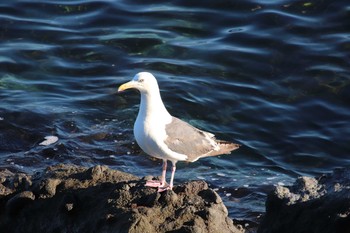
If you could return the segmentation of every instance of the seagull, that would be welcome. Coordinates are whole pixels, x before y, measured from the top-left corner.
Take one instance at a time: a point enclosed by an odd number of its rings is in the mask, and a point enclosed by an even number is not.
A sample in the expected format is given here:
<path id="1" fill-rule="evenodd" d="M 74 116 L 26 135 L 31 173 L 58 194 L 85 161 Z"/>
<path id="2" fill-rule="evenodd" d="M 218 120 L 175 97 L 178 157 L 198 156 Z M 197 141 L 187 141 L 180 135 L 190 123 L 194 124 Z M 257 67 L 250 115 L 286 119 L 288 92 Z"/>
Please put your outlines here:
<path id="1" fill-rule="evenodd" d="M 134 124 L 133 132 L 137 143 L 144 152 L 153 157 L 163 160 L 161 181 L 151 180 L 146 182 L 145 186 L 158 188 L 158 192 L 162 192 L 173 188 L 173 184 L 176 168 L 176 162 L 181 161 L 194 162 L 201 158 L 226 154 L 230 154 L 231 151 L 238 149 L 240 145 L 226 141 L 216 139 L 214 134 L 198 129 L 188 123 L 173 116 L 168 112 L 162 100 L 158 84 L 156 79 L 150 72 L 141 72 L 136 74 L 132 80 L 121 85 L 118 89 L 118 93 L 128 89 L 136 89 L 140 92 L 141 98 L 138 115 Z M 172 165 L 170 183 L 168 186 L 166 182 L 167 161 L 171 161 Z"/>

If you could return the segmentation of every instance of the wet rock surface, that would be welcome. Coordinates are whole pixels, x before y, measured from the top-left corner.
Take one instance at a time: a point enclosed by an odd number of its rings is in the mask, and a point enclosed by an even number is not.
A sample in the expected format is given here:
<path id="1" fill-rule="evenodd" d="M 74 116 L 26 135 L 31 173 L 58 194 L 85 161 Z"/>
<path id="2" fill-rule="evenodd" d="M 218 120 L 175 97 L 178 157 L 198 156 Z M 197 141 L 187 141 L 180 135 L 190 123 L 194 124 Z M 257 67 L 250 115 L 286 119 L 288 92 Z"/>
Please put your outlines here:
<path id="1" fill-rule="evenodd" d="M 211 232 L 243 232 L 242 228 L 234 226 L 233 222 L 228 216 L 227 210 L 218 194 L 214 191 L 203 181 L 193 181 L 175 187 L 173 191 L 158 193 L 156 189 L 144 187 L 145 180 L 126 173 L 110 169 L 104 166 L 97 166 L 90 168 L 68 165 L 58 165 L 49 167 L 42 172 L 32 175 L 11 172 L 7 170 L 0 171 L 0 230 L 6 232 L 111 232 L 115 233 L 122 232 L 196 232 L 200 233 Z"/>
<path id="2" fill-rule="evenodd" d="M 294 185 L 289 187 L 277 186 L 273 192 L 269 194 L 266 203 L 266 213 L 259 227 L 258 233 L 278 233 L 282 232 L 287 233 L 331 233 L 350 232 L 350 169 L 337 169 L 332 174 L 328 174 L 317 178 L 305 177 L 301 177 L 297 179 Z"/>

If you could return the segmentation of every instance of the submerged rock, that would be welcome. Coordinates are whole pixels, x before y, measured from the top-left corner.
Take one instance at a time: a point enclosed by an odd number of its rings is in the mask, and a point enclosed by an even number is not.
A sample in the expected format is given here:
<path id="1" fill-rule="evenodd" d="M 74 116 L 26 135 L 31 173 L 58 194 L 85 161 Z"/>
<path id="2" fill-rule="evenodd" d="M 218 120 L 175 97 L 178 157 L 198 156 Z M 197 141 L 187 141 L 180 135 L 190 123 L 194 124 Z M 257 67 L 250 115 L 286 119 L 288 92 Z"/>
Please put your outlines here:
<path id="1" fill-rule="evenodd" d="M 83 167 L 68 165 L 49 166 L 44 172 L 33 175 L 19 174 L 12 173 L 7 170 L 0 172 L 0 230 L 6 232 L 111 232 L 115 233 L 122 232 L 173 232 L 196 232 L 200 233 L 213 232 L 243 232 L 236 227 L 228 216 L 227 210 L 218 194 L 214 191 L 203 181 L 194 181 L 175 187 L 173 191 L 158 193 L 156 189 L 144 187 L 145 180 L 126 173 L 110 169 L 105 166 L 97 166 L 88 169 Z"/>
<path id="2" fill-rule="evenodd" d="M 269 194 L 266 203 L 266 213 L 259 227 L 258 233 L 306 233 L 339 233 L 350 232 L 350 169 L 338 169 L 331 174 L 325 175 L 318 178 L 302 177 L 298 178 L 294 185 L 290 187 L 277 186 L 273 192 Z"/>

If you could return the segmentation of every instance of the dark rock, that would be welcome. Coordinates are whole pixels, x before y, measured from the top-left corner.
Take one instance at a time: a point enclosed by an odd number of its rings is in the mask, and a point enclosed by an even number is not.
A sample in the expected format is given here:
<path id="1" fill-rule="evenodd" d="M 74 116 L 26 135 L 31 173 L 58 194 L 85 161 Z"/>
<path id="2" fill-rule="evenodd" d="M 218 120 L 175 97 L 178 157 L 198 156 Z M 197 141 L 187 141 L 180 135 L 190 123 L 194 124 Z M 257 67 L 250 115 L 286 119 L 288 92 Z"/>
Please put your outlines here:
<path id="1" fill-rule="evenodd" d="M 15 195 L 7 201 L 6 206 L 7 207 L 5 207 L 9 214 L 12 214 L 17 212 L 21 209 L 25 207 L 25 205 L 29 203 L 34 200 L 35 200 L 35 198 L 34 194 L 30 191 L 24 191 Z"/>
<path id="2" fill-rule="evenodd" d="M 233 221 L 228 216 L 227 210 L 219 196 L 202 181 L 194 181 L 175 187 L 173 191 L 158 193 L 156 189 L 144 187 L 145 179 L 140 179 L 130 174 L 110 169 L 105 166 L 97 166 L 90 168 L 68 165 L 59 165 L 49 167 L 42 172 L 31 176 L 24 174 L 16 174 L 6 171 L 0 172 L 0 209 L 5 210 L 0 212 L 0 232 L 111 232 L 115 233 L 120 232 L 202 232 L 244 232 L 233 225 Z"/>
<path id="3" fill-rule="evenodd" d="M 269 194 L 266 203 L 266 213 L 258 229 L 258 233 L 277 233 L 281 232 L 288 233 L 331 233 L 350 232 L 350 169 L 338 169 L 331 174 L 325 175 L 318 178 L 302 177 L 298 178 L 294 185 L 290 187 L 277 186 L 273 192 Z"/>

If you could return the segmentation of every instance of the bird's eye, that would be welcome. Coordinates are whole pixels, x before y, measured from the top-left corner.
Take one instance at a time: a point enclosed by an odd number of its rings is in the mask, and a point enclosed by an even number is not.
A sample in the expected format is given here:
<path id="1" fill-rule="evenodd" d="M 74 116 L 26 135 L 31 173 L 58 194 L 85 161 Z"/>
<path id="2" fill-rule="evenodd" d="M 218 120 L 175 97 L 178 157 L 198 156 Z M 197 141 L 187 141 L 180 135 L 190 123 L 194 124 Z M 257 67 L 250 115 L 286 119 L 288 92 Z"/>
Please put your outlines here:
<path id="1" fill-rule="evenodd" d="M 145 80 L 143 79 L 139 79 L 138 82 L 141 83 Z"/>

